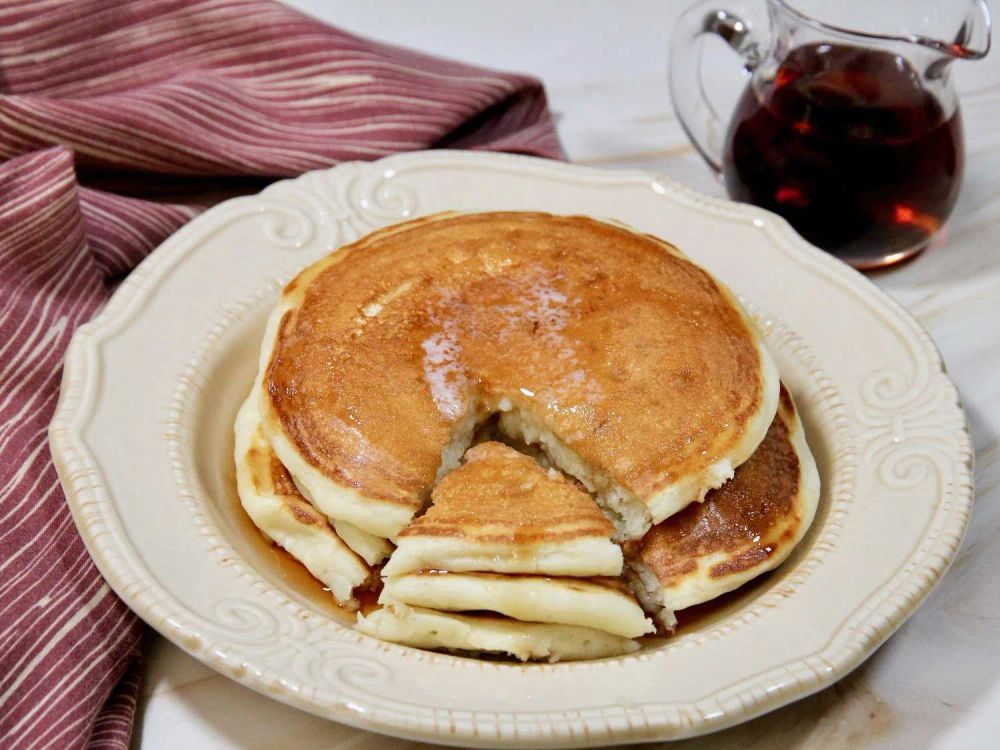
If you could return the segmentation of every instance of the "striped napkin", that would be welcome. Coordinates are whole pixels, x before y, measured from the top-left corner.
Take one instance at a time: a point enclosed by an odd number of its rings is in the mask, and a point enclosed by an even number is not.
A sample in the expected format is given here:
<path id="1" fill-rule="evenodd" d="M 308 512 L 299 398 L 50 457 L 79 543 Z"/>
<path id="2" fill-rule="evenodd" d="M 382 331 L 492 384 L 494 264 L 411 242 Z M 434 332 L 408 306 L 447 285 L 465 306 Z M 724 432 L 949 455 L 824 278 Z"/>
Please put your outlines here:
<path id="1" fill-rule="evenodd" d="M 528 77 L 493 72 L 373 42 L 336 30 L 283 6 L 263 0 L 75 0 L 10 0 L 0 5 L 0 748 L 127 748 L 139 682 L 139 623 L 99 576 L 74 527 L 49 454 L 46 432 L 58 395 L 61 356 L 75 328 L 96 313 L 116 281 L 173 231 L 220 197 L 257 190 L 272 179 L 353 159 L 373 159 L 393 152 L 436 147 L 506 150 L 553 157 L 562 155 L 540 83 Z"/>

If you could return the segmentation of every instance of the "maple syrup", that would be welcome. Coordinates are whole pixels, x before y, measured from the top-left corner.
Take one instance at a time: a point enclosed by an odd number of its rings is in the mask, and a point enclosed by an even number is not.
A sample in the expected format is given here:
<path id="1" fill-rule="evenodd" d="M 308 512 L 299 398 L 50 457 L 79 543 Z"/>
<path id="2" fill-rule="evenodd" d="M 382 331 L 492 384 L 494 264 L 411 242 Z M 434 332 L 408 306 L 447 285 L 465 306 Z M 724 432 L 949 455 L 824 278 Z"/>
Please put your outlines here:
<path id="1" fill-rule="evenodd" d="M 911 63 L 893 52 L 855 46 L 824 43 L 795 47 L 780 64 L 767 86 L 747 86 L 728 129 L 722 170 L 730 197 L 767 208 L 786 218 L 805 239 L 862 269 L 895 263 L 920 251 L 948 217 L 956 201 L 962 177 L 964 150 L 959 108 L 948 116 Z"/>

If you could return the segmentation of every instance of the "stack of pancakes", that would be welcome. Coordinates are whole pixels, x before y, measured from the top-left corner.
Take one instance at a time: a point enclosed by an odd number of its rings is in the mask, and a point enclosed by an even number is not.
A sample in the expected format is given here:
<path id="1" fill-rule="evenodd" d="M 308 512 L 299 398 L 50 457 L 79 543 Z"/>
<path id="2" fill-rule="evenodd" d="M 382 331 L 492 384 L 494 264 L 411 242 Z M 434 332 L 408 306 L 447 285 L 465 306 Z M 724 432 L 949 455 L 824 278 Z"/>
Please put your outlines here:
<path id="1" fill-rule="evenodd" d="M 360 589 L 377 589 L 380 608 L 358 617 L 358 629 L 383 639 L 423 647 L 553 660 L 627 654 L 645 634 L 675 626 L 674 613 L 732 590 L 782 562 L 806 532 L 816 510 L 820 482 L 794 406 L 756 329 L 728 289 L 662 240 L 588 218 L 512 212 L 437 215 L 380 230 L 312 264 L 287 285 L 266 329 L 257 379 L 235 423 L 238 488 L 244 507 L 260 530 L 305 565 L 344 606 L 356 608 Z"/>

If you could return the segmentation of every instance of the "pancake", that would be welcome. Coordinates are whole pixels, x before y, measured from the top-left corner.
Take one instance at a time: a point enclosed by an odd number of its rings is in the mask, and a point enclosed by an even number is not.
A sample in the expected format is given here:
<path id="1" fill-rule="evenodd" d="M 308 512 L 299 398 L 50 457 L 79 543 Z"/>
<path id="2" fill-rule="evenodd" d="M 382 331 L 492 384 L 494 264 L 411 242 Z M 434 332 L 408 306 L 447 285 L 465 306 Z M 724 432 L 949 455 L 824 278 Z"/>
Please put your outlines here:
<path id="1" fill-rule="evenodd" d="M 653 527 L 641 541 L 626 544 L 626 555 L 635 588 L 648 611 L 663 607 L 659 620 L 669 628 L 673 611 L 705 602 L 733 590 L 783 562 L 806 533 L 813 520 L 818 502 L 820 487 L 818 473 L 791 396 L 782 385 L 778 412 L 763 442 L 751 458 L 737 469 L 733 478 L 721 488 L 710 492 L 703 504 L 693 505 Z"/>
<path id="2" fill-rule="evenodd" d="M 437 215 L 380 230 L 316 262 L 287 285 L 270 320 L 262 347 L 260 395 L 265 435 L 306 496 L 321 511 L 379 537 L 394 538 L 423 507 L 435 482 L 456 466 L 478 425 L 495 413 L 507 434 L 541 445 L 559 468 L 583 482 L 617 525 L 617 538 L 632 539 L 726 481 L 762 440 L 777 406 L 778 379 L 774 364 L 752 323 L 728 289 L 666 242 L 594 219 L 513 212 Z"/>
<path id="3" fill-rule="evenodd" d="M 338 535 L 348 546 L 371 566 L 377 565 L 389 556 L 394 546 L 386 539 L 375 536 L 345 521 L 334 519 L 329 519 L 334 529 Z"/>
<path id="4" fill-rule="evenodd" d="M 291 497 L 296 506 L 302 509 L 301 513 L 310 513 L 315 515 L 315 507 L 303 508 L 302 503 L 309 503 L 298 486 L 277 457 L 264 437 L 260 423 L 259 399 L 249 397 L 238 417 L 236 429 L 245 431 L 255 450 L 263 456 L 268 456 L 273 463 L 275 478 L 285 485 L 292 481 L 294 487 L 286 487 L 285 497 Z M 370 534 L 345 521 L 331 518 L 327 518 L 337 535 L 345 543 L 370 566 L 378 565 L 389 555 L 393 548 L 389 540 Z M 244 423 L 241 428 L 239 424 L 240 418 Z"/>
<path id="5" fill-rule="evenodd" d="M 356 627 L 360 632 L 383 640 L 425 649 L 444 649 L 452 651 L 511 655 L 523 661 L 544 660 L 552 662 L 613 657 L 633 652 L 640 648 L 635 641 L 589 628 L 556 624 L 523 622 L 489 614 L 461 615 L 393 604 L 359 617 Z"/>
<path id="6" fill-rule="evenodd" d="M 370 583 L 373 571 L 338 535 L 323 516 L 299 494 L 288 473 L 269 447 L 260 428 L 257 400 L 252 394 L 240 409 L 235 424 L 235 456 L 238 493 L 243 506 L 252 521 L 264 535 L 283 548 L 303 565 L 330 590 L 335 599 L 344 606 L 357 608 L 354 589 Z"/>
<path id="7" fill-rule="evenodd" d="M 594 578 L 586 579 L 480 573 L 443 573 L 432 571 L 420 572 L 386 579 L 379 601 L 383 603 L 396 602 L 429 609 L 460 612 L 477 610 L 495 612 L 520 621 L 554 623 L 587 627 L 627 638 L 635 638 L 655 630 L 627 586 L 618 578 Z"/>
<path id="8" fill-rule="evenodd" d="M 397 536 L 397 548 L 383 569 L 383 576 L 390 577 L 421 570 L 496 572 L 572 576 L 619 576 L 624 564 L 620 547 L 610 540 L 614 527 L 589 496 L 553 469 L 547 471 L 529 457 L 497 442 L 486 442 L 468 449 L 465 463 L 445 476 L 434 489 L 432 506 Z"/>

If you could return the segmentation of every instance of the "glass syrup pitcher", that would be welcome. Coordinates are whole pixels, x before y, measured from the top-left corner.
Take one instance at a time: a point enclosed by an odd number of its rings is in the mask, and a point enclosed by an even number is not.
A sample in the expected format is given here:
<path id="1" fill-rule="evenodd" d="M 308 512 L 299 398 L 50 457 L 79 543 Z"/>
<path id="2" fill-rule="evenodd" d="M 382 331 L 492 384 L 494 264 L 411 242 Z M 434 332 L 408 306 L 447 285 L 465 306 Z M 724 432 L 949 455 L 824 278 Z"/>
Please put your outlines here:
<path id="1" fill-rule="evenodd" d="M 751 27 L 747 13 L 720 9 L 720 0 L 701 0 L 684 13 L 674 31 L 670 56 L 670 87 L 675 108 L 686 133 L 711 167 L 722 175 L 730 198 L 762 206 L 786 218 L 805 239 L 863 270 L 892 265 L 918 254 L 940 230 L 955 204 L 963 174 L 964 144 L 959 106 L 949 67 L 954 59 L 981 59 L 990 47 L 990 16 L 984 0 L 766 0 L 767 31 Z M 740 55 L 750 78 L 727 125 L 717 114 L 704 90 L 699 57 L 702 38 L 715 33 Z"/>

